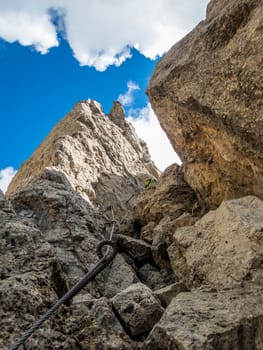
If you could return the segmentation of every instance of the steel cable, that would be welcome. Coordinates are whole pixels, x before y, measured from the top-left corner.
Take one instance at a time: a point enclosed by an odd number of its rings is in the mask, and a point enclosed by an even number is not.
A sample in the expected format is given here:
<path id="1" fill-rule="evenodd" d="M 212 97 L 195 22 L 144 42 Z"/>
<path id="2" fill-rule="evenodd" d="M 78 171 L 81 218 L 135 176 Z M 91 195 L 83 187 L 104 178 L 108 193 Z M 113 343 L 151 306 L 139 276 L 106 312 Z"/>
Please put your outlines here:
<path id="1" fill-rule="evenodd" d="M 9 350 L 16 350 L 22 345 L 23 345 L 28 338 L 53 314 L 54 314 L 61 304 L 64 304 L 72 298 L 82 289 L 106 267 L 113 260 L 117 253 L 117 248 L 116 244 L 112 240 L 113 229 L 110 236 L 110 240 L 107 240 L 100 242 L 97 248 L 98 255 L 102 257 L 88 273 L 84 275 L 84 277 L 78 282 L 59 300 L 36 322 L 32 326 L 32 327 L 25 332 L 22 337 L 19 338 L 13 345 L 9 347 Z M 103 256 L 102 249 L 104 246 L 108 246 L 106 251 Z"/>

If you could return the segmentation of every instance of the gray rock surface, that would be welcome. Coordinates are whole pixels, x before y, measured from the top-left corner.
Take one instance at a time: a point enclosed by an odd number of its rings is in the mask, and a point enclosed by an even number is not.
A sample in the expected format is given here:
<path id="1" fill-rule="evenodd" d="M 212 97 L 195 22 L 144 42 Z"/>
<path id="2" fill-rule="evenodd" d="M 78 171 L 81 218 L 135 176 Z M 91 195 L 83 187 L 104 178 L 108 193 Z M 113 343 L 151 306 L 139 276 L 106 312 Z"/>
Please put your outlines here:
<path id="1" fill-rule="evenodd" d="M 140 193 L 135 201 L 133 211 L 135 219 L 139 222 L 142 227 L 141 229 L 140 238 L 151 244 L 153 258 L 156 265 L 160 268 L 170 268 L 169 258 L 167 252 L 167 248 L 171 242 L 176 227 L 187 224 L 193 224 L 197 219 L 201 212 L 201 208 L 194 192 L 184 180 L 182 168 L 176 164 L 173 164 L 164 171 L 156 183 L 150 186 Z M 183 215 L 184 220 L 181 219 Z"/>
<path id="2" fill-rule="evenodd" d="M 231 288 L 252 282 L 262 285 L 263 281 L 263 202 L 259 199 L 253 196 L 249 196 L 239 199 L 224 201 L 218 209 L 210 212 L 204 216 L 193 226 L 183 227 L 176 230 L 173 238 L 173 242 L 168 249 L 171 265 L 179 281 L 183 281 L 188 285 L 199 285 L 203 283 L 208 283 L 220 289 L 228 287 Z"/>
<path id="3" fill-rule="evenodd" d="M 192 214 L 196 207 L 198 210 L 198 203 L 197 198 L 194 192 L 184 180 L 184 176 L 181 167 L 176 164 L 173 164 L 164 171 L 158 180 L 156 184 L 150 186 L 138 196 L 134 204 L 133 213 L 134 211 L 134 216 L 143 227 L 150 222 L 158 222 L 163 218 L 168 216 L 174 219 L 176 219 L 186 212 Z"/>
<path id="4" fill-rule="evenodd" d="M 261 350 L 263 346 L 263 300 L 262 289 L 256 287 L 249 289 L 226 290 L 218 293 L 212 290 L 195 290 L 191 292 L 181 293 L 175 298 L 171 302 L 165 311 L 160 321 L 156 324 L 142 347 L 143 350 L 157 350 L 161 349 L 172 350 L 213 350 L 217 349 L 256 350 Z"/>
<path id="5" fill-rule="evenodd" d="M 147 263 L 138 269 L 138 275 L 139 279 L 151 289 L 154 290 L 159 289 L 171 284 L 171 283 L 175 282 L 176 279 L 173 272 L 170 268 L 165 268 L 161 269 L 149 263 Z"/>
<path id="6" fill-rule="evenodd" d="M 155 323 L 161 318 L 163 311 L 161 305 L 157 299 L 153 295 L 150 289 L 141 283 L 137 283 L 132 285 L 125 290 L 116 295 L 112 300 L 112 303 L 115 311 L 129 333 L 132 337 L 138 336 L 150 331 Z"/>
<path id="7" fill-rule="evenodd" d="M 25 187 L 13 194 L 12 199 L 16 212 L 12 207 L 11 203 L 2 197 L 0 199 L 0 277 L 0 302 L 2 306 L 0 313 L 0 320 L 1 332 L 0 347 L 4 349 L 18 338 L 66 292 L 75 283 L 98 261 L 96 250 L 97 243 L 108 233 L 105 227 L 105 218 L 96 212 L 92 206 L 78 193 L 72 190 L 71 186 L 64 174 L 53 169 L 46 169 L 42 176 L 35 179 Z M 136 349 L 137 345 L 130 340 L 115 317 L 110 306 L 103 306 L 104 311 L 93 313 L 90 305 L 101 303 L 95 299 L 104 296 L 111 297 L 138 280 L 134 271 L 121 256 L 117 255 L 111 266 L 107 267 L 97 279 L 89 283 L 78 296 L 80 303 L 64 306 L 33 336 L 27 342 L 27 349 L 35 349 L 62 348 L 68 350 L 78 348 L 91 349 L 98 344 L 104 344 L 104 349 Z"/>
<path id="8" fill-rule="evenodd" d="M 56 253 L 56 257 L 60 264 L 62 273 L 67 282 L 70 286 L 77 282 L 98 260 L 96 249 L 100 240 L 108 239 L 111 227 L 108 227 L 107 220 L 86 201 L 83 198 L 78 192 L 72 190 L 71 186 L 64 174 L 51 168 L 47 168 L 41 178 L 34 179 L 31 184 L 16 192 L 10 197 L 14 203 L 14 207 L 20 215 L 30 215 L 40 230 L 43 237 L 54 249 Z M 101 274 L 96 281 L 90 283 L 86 290 L 95 297 L 106 296 L 111 297 L 131 284 L 138 281 L 134 270 L 125 261 L 121 256 L 117 256 L 110 267 Z"/>
<path id="9" fill-rule="evenodd" d="M 159 173 L 152 163 L 145 143 L 138 139 L 133 128 L 126 120 L 121 104 L 115 101 L 109 115 L 104 114 L 99 103 L 89 100 L 80 102 L 52 131 L 31 157 L 19 170 L 8 189 L 6 198 L 0 191 L 0 349 L 6 349 L 99 260 L 96 251 L 97 242 L 109 237 L 111 228 L 111 205 L 117 220 L 115 231 L 119 237 L 119 251 L 112 263 L 91 282 L 70 302 L 60 308 L 26 343 L 26 349 L 137 350 L 263 350 L 263 285 L 263 202 L 258 198 L 250 196 L 221 203 L 222 199 L 242 196 L 251 193 L 263 196 L 261 85 L 262 0 L 212 0 L 207 11 L 207 19 L 172 49 L 158 64 L 149 88 L 149 95 L 163 127 L 183 160 L 183 166 L 172 165 L 158 179 Z M 144 190 L 144 179 L 156 178 L 157 182 Z M 204 213 L 220 205 L 219 209 Z"/>
<path id="10" fill-rule="evenodd" d="M 181 283 L 174 283 L 165 287 L 154 291 L 154 296 L 158 298 L 160 301 L 162 305 L 162 306 L 166 308 L 169 305 L 173 298 L 175 298 L 179 293 L 188 291 L 188 289 L 185 284 Z"/>

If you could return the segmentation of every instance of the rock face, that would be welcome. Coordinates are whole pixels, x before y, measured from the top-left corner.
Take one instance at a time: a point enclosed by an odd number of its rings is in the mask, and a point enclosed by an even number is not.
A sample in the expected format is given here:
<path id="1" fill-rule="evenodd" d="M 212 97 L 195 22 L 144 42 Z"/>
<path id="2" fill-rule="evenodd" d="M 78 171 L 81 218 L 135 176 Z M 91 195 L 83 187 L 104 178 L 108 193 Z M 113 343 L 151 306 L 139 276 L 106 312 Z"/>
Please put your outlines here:
<path id="1" fill-rule="evenodd" d="M 202 22 L 189 34 L 172 48 L 168 53 L 157 65 L 148 89 L 148 94 L 153 108 L 159 119 L 160 123 L 183 162 L 185 180 L 194 190 L 200 199 L 210 208 L 216 207 L 224 200 L 254 194 L 263 200 L 263 124 L 262 93 L 263 67 L 262 62 L 263 40 L 262 30 L 263 12 L 263 4 L 261 0 L 212 0 L 208 7 L 206 20 Z"/>
<path id="2" fill-rule="evenodd" d="M 104 115 L 99 103 L 89 100 L 77 104 L 74 108 L 53 130 L 28 161 L 24 163 L 9 187 L 7 194 L 9 201 L 1 194 L 0 199 L 0 212 L 1 224 L 0 231 L 1 267 L 0 300 L 3 307 L 1 314 L 1 324 L 2 336 L 0 342 L 1 349 L 7 347 L 53 304 L 91 269 L 98 260 L 96 249 L 98 243 L 109 236 L 112 225 L 109 206 L 113 206 L 116 222 L 114 234 L 132 223 L 131 206 L 135 196 L 143 189 L 145 177 L 158 177 L 159 173 L 151 161 L 145 144 L 138 139 L 131 125 L 124 120 L 124 115 L 121 105 L 116 101 L 109 116 Z M 63 306 L 38 332 L 27 341 L 28 349 L 62 348 L 66 350 L 79 348 L 84 349 L 137 349 L 138 344 L 132 340 L 123 328 L 113 311 L 110 299 L 131 285 L 140 281 L 136 265 L 152 259 L 151 248 L 147 243 L 125 238 L 122 248 L 112 263 L 81 291 L 70 305 Z M 130 253 L 128 263 L 124 251 L 130 246 L 141 247 L 141 252 Z"/>
<path id="3" fill-rule="evenodd" d="M 124 291 L 118 294 L 113 298 L 112 302 L 115 309 L 128 331 L 132 336 L 139 336 L 152 329 L 153 325 L 158 322 L 162 315 L 163 311 L 162 307 L 158 300 L 154 297 L 149 288 L 142 284 L 134 284 L 129 287 Z"/>
<path id="4" fill-rule="evenodd" d="M 158 180 L 158 184 L 156 183 L 149 186 L 146 191 L 142 192 L 137 198 L 134 207 L 134 216 L 142 226 L 143 225 L 148 222 L 156 222 L 160 221 L 164 218 L 171 217 L 176 219 L 186 212 L 193 213 L 191 212 L 196 212 L 198 201 L 194 192 L 185 181 L 182 169 L 176 164 L 175 164 L 168 167 L 162 174 Z"/>
<path id="5" fill-rule="evenodd" d="M 155 267 L 147 264 L 140 270 L 141 277 L 145 283 L 153 289 L 157 289 L 163 287 L 168 284 L 175 282 L 175 277 L 172 271 L 167 250 L 171 243 L 176 227 L 193 224 L 197 221 L 201 211 L 197 198 L 194 192 L 184 180 L 182 170 L 178 165 L 175 164 L 168 167 L 162 174 L 156 183 L 152 184 L 143 192 L 139 194 L 134 204 L 133 213 L 134 217 L 141 227 L 140 238 L 151 245 L 152 254 Z M 156 272 L 156 265 L 160 271 Z"/>
<path id="6" fill-rule="evenodd" d="M 198 285 L 202 283 L 207 283 L 219 289 L 236 287 L 252 282 L 258 284 L 262 284 L 263 278 L 263 202 L 255 197 L 251 196 L 239 199 L 223 202 L 217 210 L 211 211 L 200 219 L 194 226 L 187 226 L 179 228 L 175 231 L 173 238 L 173 242 L 168 249 L 171 265 L 175 274 L 178 278 L 189 286 Z"/>
<path id="7" fill-rule="evenodd" d="M 0 318 L 1 332 L 0 347 L 4 349 L 25 332 L 33 322 L 43 314 L 53 304 L 91 268 L 98 259 L 96 252 L 96 245 L 105 235 L 105 218 L 97 213 L 94 209 L 80 194 L 73 190 L 64 174 L 53 169 L 46 169 L 41 178 L 37 178 L 25 187 L 16 193 L 14 206 L 17 212 L 5 198 L 0 197 L 0 261 L 1 265 L 0 298 L 1 305 Z M 111 297 L 135 282 L 139 282 L 135 272 L 119 254 L 111 266 L 107 267 L 96 280 L 90 282 L 77 297 L 76 301 L 71 305 L 64 306 L 33 336 L 27 341 L 26 348 L 32 349 L 62 348 L 66 350 L 79 348 L 91 349 L 97 346 L 116 349 L 136 349 L 137 347 L 126 334 L 114 314 L 110 303 L 104 296 Z M 116 270 L 120 273 L 116 277 Z"/>
<path id="8" fill-rule="evenodd" d="M 124 112 L 119 102 L 115 102 L 108 117 L 103 113 L 99 104 L 90 100 L 78 103 L 70 113 L 57 125 L 28 161 L 23 164 L 10 185 L 6 197 L 0 192 L 0 348 L 5 350 L 98 262 L 96 248 L 99 242 L 108 238 L 114 223 L 113 238 L 118 240 L 118 252 L 113 261 L 69 302 L 61 307 L 26 343 L 25 349 L 104 350 L 263 350 L 263 245 L 262 126 L 259 97 L 261 32 L 262 0 L 213 0 L 208 6 L 207 19 L 168 53 L 158 65 L 149 88 L 150 97 L 163 125 L 184 162 L 182 167 L 171 165 L 161 176 L 151 161 L 145 144 L 137 138 L 131 125 L 125 121 Z M 144 178 L 156 178 L 155 182 L 145 189 Z M 116 221 L 111 219 L 112 206 Z"/>
<path id="9" fill-rule="evenodd" d="M 219 294 L 212 290 L 197 290 L 187 293 L 181 293 L 175 298 L 171 302 L 160 321 L 156 324 L 142 348 L 144 350 L 157 350 L 161 349 L 170 350 L 191 350 L 238 349 L 249 350 L 253 349 L 258 350 L 262 349 L 263 321 L 262 308 L 258 306 L 263 303 L 262 289 L 253 288 L 245 292 L 241 290 L 224 291 Z"/>
<path id="10" fill-rule="evenodd" d="M 92 100 L 87 100 L 76 104 L 72 111 L 63 119 L 59 122 L 44 141 L 34 153 L 30 159 L 23 164 L 9 186 L 7 193 L 9 196 L 24 187 L 37 177 L 41 177 L 46 168 L 53 168 L 65 174 L 73 189 L 81 194 L 83 198 L 96 207 L 105 212 L 110 205 L 114 207 L 115 214 L 119 219 L 127 216 L 129 206 L 132 202 L 132 197 L 143 189 L 143 179 L 150 176 L 158 177 L 159 172 L 151 161 L 149 154 L 144 142 L 139 140 L 131 124 L 125 121 L 123 109 L 119 102 L 115 102 L 109 116 L 104 114 L 99 103 Z"/>

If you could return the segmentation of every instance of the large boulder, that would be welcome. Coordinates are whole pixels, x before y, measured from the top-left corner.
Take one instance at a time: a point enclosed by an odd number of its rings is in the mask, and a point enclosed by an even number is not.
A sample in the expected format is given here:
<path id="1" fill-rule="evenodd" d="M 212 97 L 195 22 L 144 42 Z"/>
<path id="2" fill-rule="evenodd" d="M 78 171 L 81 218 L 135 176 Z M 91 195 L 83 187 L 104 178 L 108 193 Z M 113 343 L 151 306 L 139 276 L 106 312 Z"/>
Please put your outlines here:
<path id="1" fill-rule="evenodd" d="M 212 0 L 208 7 L 207 18 L 190 33 L 173 47 L 160 61 L 156 67 L 148 88 L 148 94 L 153 108 L 159 119 L 160 123 L 183 162 L 185 180 L 194 189 L 198 196 L 210 208 L 216 207 L 224 200 L 254 194 L 263 199 L 263 126 L 262 93 L 263 67 L 262 63 L 263 41 L 262 29 L 263 15 L 263 4 L 261 0 Z"/>
<path id="2" fill-rule="evenodd" d="M 262 307 L 263 299 L 262 288 L 253 287 L 247 290 L 242 289 L 223 291 L 220 293 L 207 289 L 196 290 L 191 292 L 181 293 L 175 298 L 172 301 L 165 311 L 160 321 L 155 325 L 148 338 L 144 343 L 142 347 L 143 350 L 157 350 L 161 349 L 170 350 L 214 350 L 218 349 L 253 350 L 261 350 L 263 346 L 263 311 Z"/>
<path id="3" fill-rule="evenodd" d="M 176 229 L 173 238 L 173 242 L 168 249 L 171 265 L 175 274 L 180 281 L 184 281 L 188 286 L 199 285 L 203 283 L 207 283 L 214 286 L 219 289 L 241 286 L 247 283 L 251 283 L 263 284 L 263 202 L 256 197 L 250 196 L 239 199 L 231 200 L 223 202 L 217 210 L 211 211 L 200 219 L 194 226 L 188 226 Z"/>
<path id="4" fill-rule="evenodd" d="M 196 209 L 198 209 L 198 201 L 194 192 L 184 180 L 184 175 L 180 166 L 176 164 L 173 164 L 166 169 L 161 175 L 157 182 L 155 182 L 138 195 L 134 204 L 133 213 L 135 219 L 143 226 L 151 222 L 155 222 L 158 223 L 161 219 L 169 217 L 176 219 L 184 213 L 187 212 L 191 214 L 196 213 Z"/>
<path id="5" fill-rule="evenodd" d="M 163 309 L 158 299 L 154 297 L 150 289 L 140 282 L 136 284 L 132 285 L 125 290 L 116 295 L 112 300 L 113 306 L 116 312 L 127 330 L 131 336 L 135 337 L 141 335 L 150 331 L 156 322 L 158 322 L 162 315 Z"/>

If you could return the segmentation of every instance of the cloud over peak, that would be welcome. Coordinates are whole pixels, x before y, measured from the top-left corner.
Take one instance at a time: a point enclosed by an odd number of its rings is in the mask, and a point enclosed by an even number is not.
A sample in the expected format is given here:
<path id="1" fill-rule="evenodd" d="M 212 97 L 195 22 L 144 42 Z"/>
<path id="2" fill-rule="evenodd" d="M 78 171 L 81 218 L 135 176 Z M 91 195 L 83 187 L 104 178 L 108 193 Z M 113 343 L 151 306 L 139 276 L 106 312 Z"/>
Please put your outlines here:
<path id="1" fill-rule="evenodd" d="M 93 0 L 89 1 L 83 0 L 58 0 L 12 1 L 0 0 L 0 37 L 9 42 L 17 41 L 22 45 L 31 45 L 38 51 L 43 54 L 53 47 L 58 46 L 57 32 L 63 27 L 64 34 L 72 49 L 75 57 L 81 65 L 93 66 L 101 72 L 111 65 L 118 66 L 131 56 L 131 48 L 135 48 L 146 57 L 153 59 L 162 54 L 166 51 L 204 17 L 205 9 L 208 0 L 191 0 L 182 3 L 181 0 L 165 0 L 161 1 L 143 0 Z M 52 13 L 62 20 L 54 22 Z"/>

